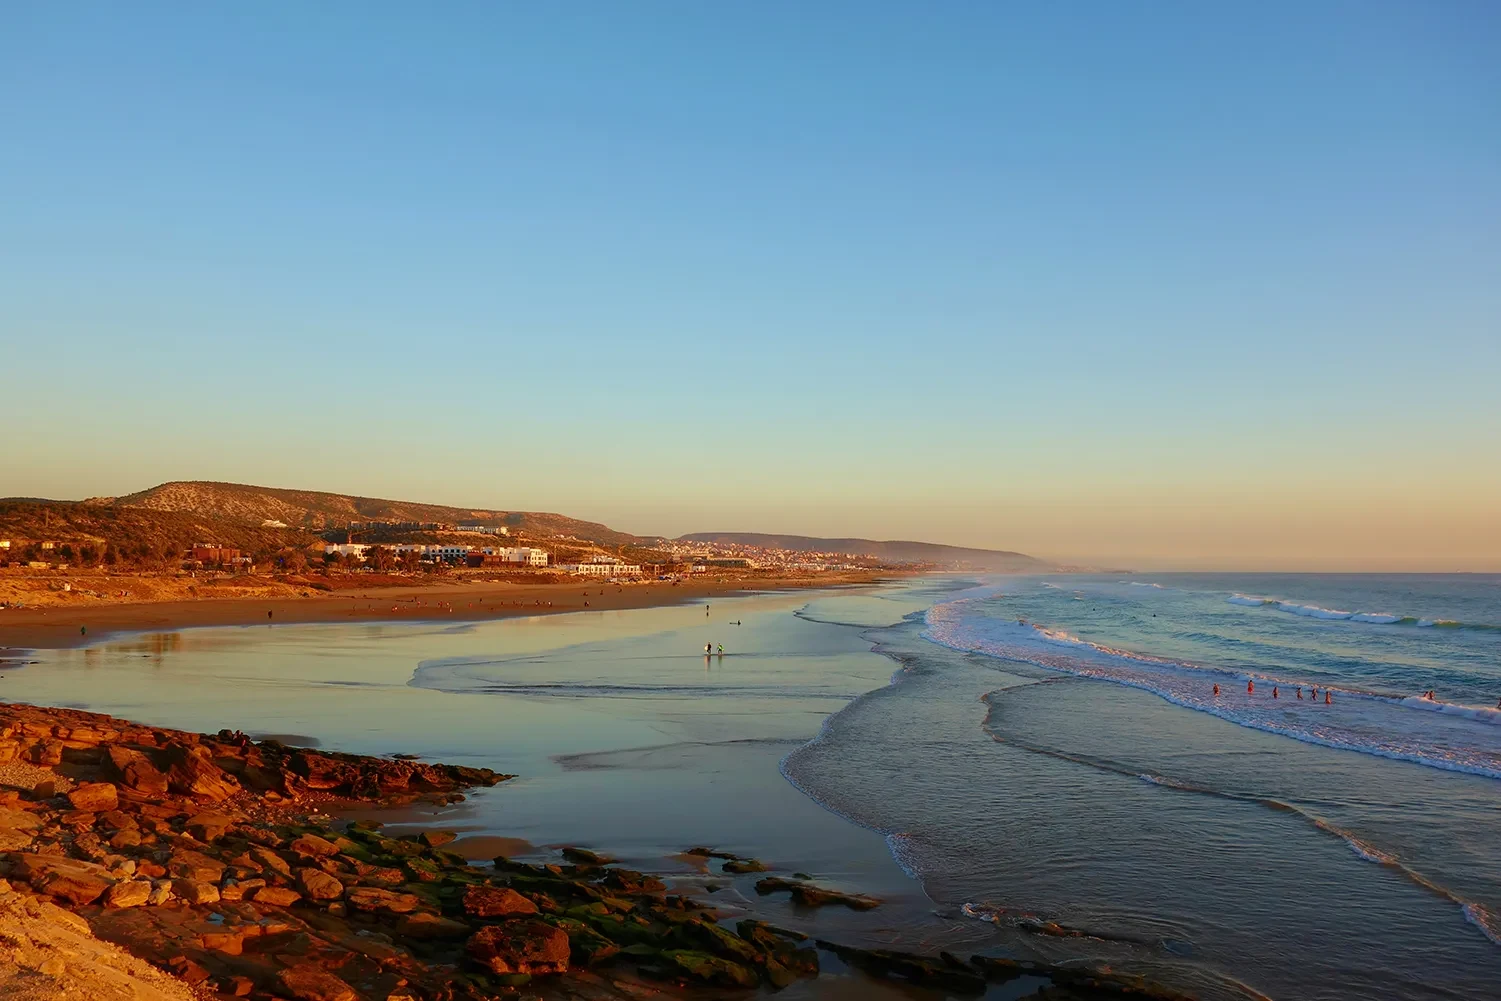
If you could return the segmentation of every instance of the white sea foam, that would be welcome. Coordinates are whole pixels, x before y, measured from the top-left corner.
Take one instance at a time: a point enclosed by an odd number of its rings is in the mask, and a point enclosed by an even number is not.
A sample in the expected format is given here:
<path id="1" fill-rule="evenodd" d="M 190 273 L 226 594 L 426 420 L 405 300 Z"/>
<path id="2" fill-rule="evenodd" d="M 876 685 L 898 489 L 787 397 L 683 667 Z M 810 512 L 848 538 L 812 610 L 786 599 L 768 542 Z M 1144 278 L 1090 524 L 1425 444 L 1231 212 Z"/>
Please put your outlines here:
<path id="1" fill-rule="evenodd" d="M 1270 686 L 1281 686 L 1290 693 L 1296 685 L 1311 686 L 1307 680 L 1264 673 L 1233 671 L 1154 657 L 1085 641 L 1063 630 L 986 615 L 983 598 L 973 596 L 937 605 L 927 611 L 925 638 L 951 648 L 990 655 L 1149 691 L 1172 703 L 1249 727 L 1307 742 L 1451 770 L 1501 779 L 1501 739 L 1496 710 L 1382 695 L 1330 686 L 1321 678 L 1315 685 L 1334 694 L 1333 702 L 1268 698 Z M 1259 692 L 1245 692 L 1247 682 L 1256 682 Z M 1213 695 L 1213 685 L 1221 684 L 1221 694 Z"/>
<path id="2" fill-rule="evenodd" d="M 1250 607 L 1263 607 L 1302 617 L 1335 621 L 1346 621 L 1370 624 L 1415 626 L 1420 627 L 1466 627 L 1465 623 L 1450 619 L 1431 619 L 1388 612 L 1346 611 L 1271 597 L 1234 593 L 1225 599 L 1227 603 Z M 1468 628 L 1492 629 L 1497 627 L 1480 625 Z"/>
<path id="3" fill-rule="evenodd" d="M 1461 906 L 1465 919 L 1475 926 L 1494 944 L 1501 946 L 1501 922 L 1496 915 L 1478 903 L 1466 903 Z"/>

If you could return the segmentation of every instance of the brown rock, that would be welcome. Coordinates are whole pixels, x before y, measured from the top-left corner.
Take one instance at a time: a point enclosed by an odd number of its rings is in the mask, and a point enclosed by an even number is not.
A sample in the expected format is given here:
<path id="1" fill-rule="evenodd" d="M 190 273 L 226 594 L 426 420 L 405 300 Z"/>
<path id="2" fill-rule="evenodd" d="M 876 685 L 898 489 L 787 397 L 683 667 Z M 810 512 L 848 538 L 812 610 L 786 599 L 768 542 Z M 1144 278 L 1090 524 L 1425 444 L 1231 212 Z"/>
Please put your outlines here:
<path id="1" fill-rule="evenodd" d="M 299 1001 L 355 1001 L 357 995 L 345 982 L 310 962 L 303 963 L 283 970 L 278 974 L 278 985 L 281 990 Z"/>
<path id="2" fill-rule="evenodd" d="M 191 817 L 186 826 L 187 831 L 197 840 L 205 842 L 214 842 L 223 836 L 234 822 L 233 818 L 212 812 L 202 812 Z"/>
<path id="3" fill-rule="evenodd" d="M 267 847 L 257 846 L 251 849 L 249 853 L 263 869 L 269 870 L 286 877 L 290 877 L 292 872 L 290 865 L 282 858 Z"/>
<path id="4" fill-rule="evenodd" d="M 115 784 L 106 782 L 97 782 L 93 783 L 83 783 L 77 786 L 66 795 L 75 810 L 88 812 L 96 814 L 116 810 L 118 806 L 118 794 Z"/>
<path id="5" fill-rule="evenodd" d="M 199 852 L 187 849 L 178 849 L 173 851 L 167 867 L 172 875 L 207 883 L 218 883 L 223 877 L 225 865 L 212 857 Z"/>
<path id="6" fill-rule="evenodd" d="M 236 780 L 215 764 L 207 748 L 172 742 L 164 750 L 163 755 L 168 764 L 166 774 L 169 790 L 180 795 L 191 795 L 214 801 L 221 801 L 238 793 L 241 788 Z"/>
<path id="7" fill-rule="evenodd" d="M 484 918 L 525 916 L 539 913 L 535 903 L 511 888 L 483 886 L 472 886 L 467 889 L 463 898 L 463 908 L 470 916 Z"/>
<path id="8" fill-rule="evenodd" d="M 109 888 L 104 897 L 104 906 L 110 908 L 125 908 L 141 906 L 147 903 L 152 890 L 152 883 L 144 880 L 122 880 Z"/>
<path id="9" fill-rule="evenodd" d="M 299 855 L 320 858 L 331 857 L 339 853 L 338 847 L 327 840 L 312 834 L 303 834 L 292 841 L 289 846 L 289 850 Z"/>
<path id="10" fill-rule="evenodd" d="M 444 830 L 423 831 L 419 836 L 422 843 L 431 848 L 438 848 L 453 842 L 457 836 L 455 832 Z"/>
<path id="11" fill-rule="evenodd" d="M 191 904 L 209 904 L 216 903 L 222 898 L 219 889 L 214 884 L 186 878 L 181 878 L 174 881 L 172 885 L 173 892 L 180 898 Z"/>
<path id="12" fill-rule="evenodd" d="M 343 884 L 336 878 L 318 869 L 312 868 L 304 868 L 297 873 L 297 881 L 304 894 L 312 900 L 337 900 L 345 894 Z"/>
<path id="13" fill-rule="evenodd" d="M 113 771 L 124 786 L 151 795 L 165 795 L 168 791 L 168 779 L 143 752 L 113 744 L 107 750 L 107 756 Z"/>
<path id="14" fill-rule="evenodd" d="M 138 825 L 135 819 L 129 814 L 118 809 L 101 813 L 98 819 L 98 824 L 106 829 L 115 830 L 136 829 Z"/>
<path id="15" fill-rule="evenodd" d="M 114 832 L 109 841 L 110 846 L 118 850 L 137 846 L 142 843 L 143 837 L 138 830 L 125 829 Z"/>
<path id="16" fill-rule="evenodd" d="M 405 937 L 415 939 L 454 939 L 467 937 L 472 930 L 467 924 L 426 911 L 419 911 L 405 916 L 398 925 L 398 932 Z"/>
<path id="17" fill-rule="evenodd" d="M 115 882 L 102 866 L 58 856 L 41 856 L 18 852 L 10 870 L 13 877 L 25 880 L 38 892 L 66 901 L 76 906 L 85 906 L 99 899 Z"/>
<path id="18" fill-rule="evenodd" d="M 380 911 L 396 914 L 406 914 L 416 910 L 420 903 L 419 898 L 412 894 L 398 893 L 385 889 L 369 887 L 354 887 L 347 892 L 347 900 L 350 906 L 362 911 Z"/>
<path id="19" fill-rule="evenodd" d="M 559 973 L 567 971 L 570 953 L 568 936 L 562 929 L 538 921 L 512 920 L 502 924 L 485 926 L 466 942 L 466 952 L 472 961 L 496 974 L 539 973 Z"/>
<path id="20" fill-rule="evenodd" d="M 254 891 L 249 897 L 257 904 L 269 906 L 290 907 L 301 899 L 301 895 L 292 889 L 281 887 L 265 886 Z"/>

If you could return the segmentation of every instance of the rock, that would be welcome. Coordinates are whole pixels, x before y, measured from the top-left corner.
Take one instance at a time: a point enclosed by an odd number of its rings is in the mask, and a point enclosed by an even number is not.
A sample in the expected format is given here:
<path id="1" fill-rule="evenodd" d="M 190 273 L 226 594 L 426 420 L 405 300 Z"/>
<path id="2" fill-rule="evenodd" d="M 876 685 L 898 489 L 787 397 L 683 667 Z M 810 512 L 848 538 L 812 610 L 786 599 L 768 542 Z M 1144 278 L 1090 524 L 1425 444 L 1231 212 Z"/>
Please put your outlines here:
<path id="1" fill-rule="evenodd" d="M 569 846 L 562 849 L 561 854 L 568 861 L 581 866 L 595 867 L 608 865 L 614 862 L 613 858 L 587 849 Z"/>
<path id="2" fill-rule="evenodd" d="M 842 905 L 858 911 L 872 910 L 882 902 L 877 898 L 864 895 L 847 893 L 821 887 L 811 883 L 779 877 L 765 877 L 755 884 L 756 893 L 765 895 L 783 890 L 790 891 L 793 900 L 800 905 L 807 907 L 819 907 L 834 904 Z"/>
<path id="3" fill-rule="evenodd" d="M 166 772 L 168 787 L 174 793 L 201 797 L 215 802 L 228 799 L 242 789 L 233 777 L 215 765 L 208 750 L 201 746 L 190 746 L 174 741 L 163 750 L 163 756 L 168 765 Z"/>
<path id="4" fill-rule="evenodd" d="M 298 871 L 297 882 L 304 895 L 313 900 L 336 900 L 344 896 L 344 886 L 338 879 L 318 869 L 305 868 Z"/>
<path id="5" fill-rule="evenodd" d="M 221 896 L 219 888 L 214 884 L 186 878 L 179 878 L 173 882 L 172 888 L 175 895 L 191 904 L 210 904 L 220 902 Z"/>
<path id="6" fill-rule="evenodd" d="M 249 850 L 249 855 L 265 869 L 283 876 L 290 878 L 292 873 L 289 863 L 267 847 L 257 846 Z"/>
<path id="7" fill-rule="evenodd" d="M 466 942 L 466 953 L 472 961 L 496 974 L 564 973 L 568 968 L 570 949 L 568 935 L 561 929 L 538 921 L 512 920 L 502 924 L 484 926 Z"/>
<path id="8" fill-rule="evenodd" d="M 455 832 L 443 830 L 423 831 L 419 836 L 419 840 L 425 845 L 431 848 L 438 848 L 453 842 L 457 836 Z"/>
<path id="9" fill-rule="evenodd" d="M 301 895 L 292 889 L 281 887 L 265 886 L 249 894 L 249 898 L 258 904 L 270 906 L 289 907 L 301 899 Z"/>
<path id="10" fill-rule="evenodd" d="M 80 783 L 67 794 L 67 799 L 75 810 L 98 814 L 116 810 L 118 806 L 118 794 L 115 784 L 106 782 Z"/>
<path id="11" fill-rule="evenodd" d="M 111 908 L 124 908 L 141 906 L 147 904 L 153 888 L 151 882 L 144 880 L 122 880 L 109 888 L 105 895 L 104 906 Z"/>
<path id="12" fill-rule="evenodd" d="M 385 889 L 370 887 L 356 887 L 348 890 L 346 899 L 350 906 L 363 911 L 379 911 L 396 914 L 406 914 L 416 910 L 420 903 L 419 898 L 412 894 L 393 892 Z"/>
<path id="13" fill-rule="evenodd" d="M 954 993 L 977 995 L 986 991 L 986 978 L 973 968 L 954 957 L 935 958 L 885 949 L 861 949 L 819 940 L 817 945 L 832 952 L 848 965 L 874 977 L 897 980 Z"/>
<path id="14" fill-rule="evenodd" d="M 405 916 L 397 926 L 399 933 L 404 937 L 423 940 L 466 938 L 473 930 L 464 923 L 425 911 L 420 911 Z"/>
<path id="15" fill-rule="evenodd" d="M 339 854 L 339 849 L 334 843 L 312 834 L 303 834 L 293 840 L 289 846 L 289 850 L 301 856 L 321 858 L 329 857 Z"/>
<path id="16" fill-rule="evenodd" d="M 662 957 L 690 976 L 706 983 L 746 988 L 758 986 L 759 978 L 754 971 L 738 963 L 705 953 L 692 950 L 666 950 L 661 953 Z"/>
<path id="17" fill-rule="evenodd" d="M 166 794 L 169 786 L 167 776 L 160 771 L 142 751 L 111 744 L 106 751 L 110 766 L 120 782 L 127 787 L 148 795 L 161 796 Z"/>
<path id="18" fill-rule="evenodd" d="M 118 850 L 139 846 L 144 838 L 138 830 L 125 829 L 116 831 L 111 837 L 108 842 L 111 847 Z"/>
<path id="19" fill-rule="evenodd" d="M 283 970 L 277 975 L 277 987 L 298 1001 L 356 1001 L 356 993 L 347 983 L 310 962 L 305 962 Z"/>
<path id="20" fill-rule="evenodd" d="M 210 812 L 202 812 L 191 817 L 186 826 L 187 830 L 195 839 L 208 843 L 214 842 L 223 837 L 233 823 L 233 818 L 221 814 Z"/>
<path id="21" fill-rule="evenodd" d="M 37 891 L 80 907 L 88 905 L 99 899 L 115 882 L 103 867 L 90 863 L 57 856 L 40 856 L 27 853 L 18 853 L 12 863 L 11 877 L 25 880 Z"/>
<path id="22" fill-rule="evenodd" d="M 465 892 L 463 899 L 464 912 L 472 917 L 487 918 L 525 916 L 538 913 L 538 907 L 531 900 L 510 888 L 485 886 L 471 886 Z"/>
<path id="23" fill-rule="evenodd" d="M 752 858 L 732 859 L 724 862 L 722 868 L 725 873 L 736 874 L 747 874 L 767 871 L 767 866 L 759 860 Z"/>
<path id="24" fill-rule="evenodd" d="M 188 849 L 176 849 L 167 863 L 167 870 L 171 875 L 207 883 L 217 883 L 222 880 L 225 867 L 223 863 L 205 854 Z"/>
<path id="25" fill-rule="evenodd" d="M 159 906 L 171 900 L 173 893 L 171 881 L 162 879 L 153 883 L 150 895 L 147 900 L 148 906 Z"/>

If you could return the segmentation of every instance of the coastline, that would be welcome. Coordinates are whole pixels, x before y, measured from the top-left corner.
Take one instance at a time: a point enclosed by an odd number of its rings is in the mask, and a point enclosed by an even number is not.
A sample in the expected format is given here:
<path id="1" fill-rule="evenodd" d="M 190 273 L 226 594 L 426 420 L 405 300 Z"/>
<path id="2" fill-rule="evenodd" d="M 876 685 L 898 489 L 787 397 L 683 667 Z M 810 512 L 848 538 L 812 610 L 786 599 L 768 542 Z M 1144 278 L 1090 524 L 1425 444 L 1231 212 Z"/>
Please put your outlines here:
<path id="1" fill-rule="evenodd" d="M 544 583 L 479 580 L 390 587 L 351 588 L 333 592 L 314 591 L 304 597 L 206 597 L 189 600 L 107 603 L 10 608 L 0 611 L 0 655 L 15 655 L 31 649 L 63 649 L 83 646 L 120 634 L 220 626 L 376 622 L 388 623 L 480 621 L 581 611 L 612 611 L 676 605 L 718 597 L 731 597 L 759 591 L 814 590 L 871 585 L 910 575 L 899 570 L 839 572 L 812 577 L 770 576 L 715 577 L 678 582 L 646 581 L 628 584 L 608 584 L 580 578 Z"/>
<path id="2" fill-rule="evenodd" d="M 483 769 L 297 748 L 224 730 L 209 735 L 142 725 L 92 712 L 0 703 L 0 899 L 1 956 L 0 985 L 15 976 L 57 997 L 120 958 L 87 961 L 75 947 L 63 963 L 28 944 L 62 930 L 111 944 L 208 996 L 301 1001 L 493 1001 L 527 994 L 575 999 L 744 997 L 750 991 L 791 988 L 787 997 L 929 997 L 984 994 L 994 983 L 1036 989 L 1025 996 L 1070 998 L 1181 997 L 1128 975 L 983 955 L 962 959 L 853 946 L 790 929 L 741 907 L 724 908 L 704 881 L 754 880 L 756 896 L 791 894 L 796 908 L 871 910 L 882 901 L 825 887 L 800 872 L 784 875 L 759 860 L 704 846 L 682 853 L 701 876 L 683 883 L 669 874 L 638 871 L 588 849 L 557 845 L 538 861 L 455 853 L 458 832 L 429 825 L 407 834 L 371 818 L 340 822 L 328 815 L 356 802 L 384 808 L 462 801 L 462 790 L 497 785 L 514 777 Z M 99 999 L 177 997 L 166 984 L 154 995 L 126 986 Z M 137 967 L 137 982 L 155 975 Z M 29 950 L 8 955 L 18 941 Z"/>

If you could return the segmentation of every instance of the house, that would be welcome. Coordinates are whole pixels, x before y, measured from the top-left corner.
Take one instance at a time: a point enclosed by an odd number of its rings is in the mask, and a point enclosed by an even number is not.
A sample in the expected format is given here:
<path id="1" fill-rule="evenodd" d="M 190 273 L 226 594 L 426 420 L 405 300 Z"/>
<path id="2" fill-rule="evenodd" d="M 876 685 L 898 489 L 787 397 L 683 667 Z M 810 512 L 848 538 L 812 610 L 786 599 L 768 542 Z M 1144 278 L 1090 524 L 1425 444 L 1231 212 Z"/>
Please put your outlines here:
<path id="1" fill-rule="evenodd" d="M 480 552 L 484 555 L 498 557 L 498 562 L 533 566 L 547 566 L 551 557 L 547 551 L 532 547 L 484 547 Z"/>
<path id="2" fill-rule="evenodd" d="M 213 544 L 200 543 L 194 545 L 190 553 L 190 558 L 207 565 L 229 564 L 243 561 L 240 549 L 223 547 Z"/>
<path id="3" fill-rule="evenodd" d="M 562 565 L 558 568 L 573 574 L 606 577 L 612 577 L 632 575 L 638 575 L 642 573 L 642 567 L 638 565 L 632 565 L 620 563 L 584 563 Z"/>

